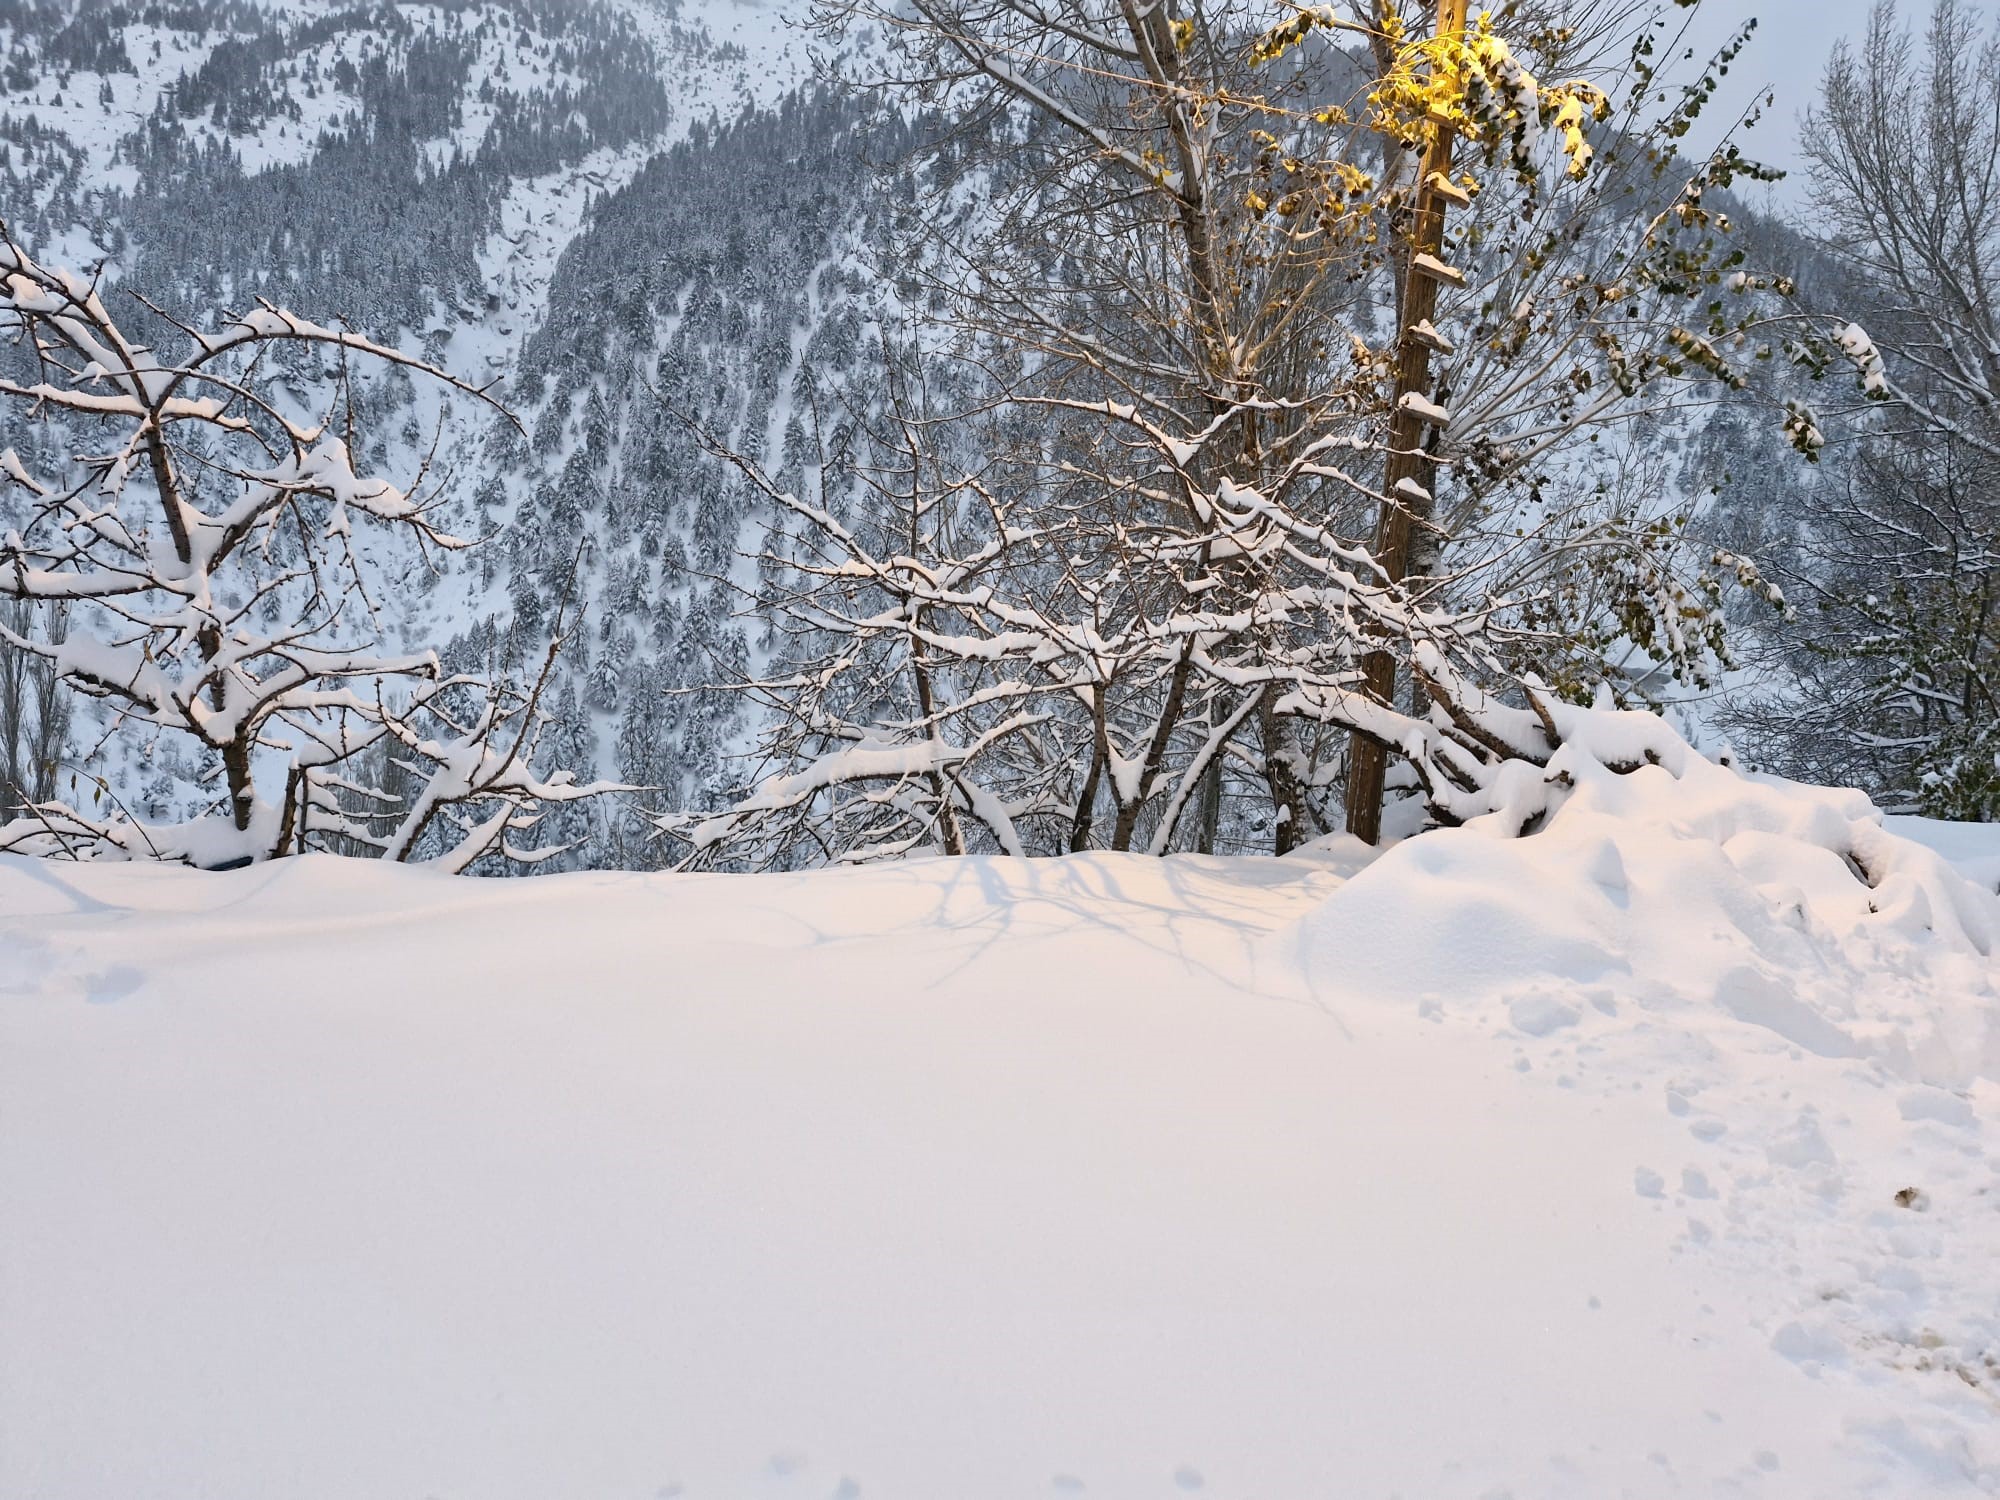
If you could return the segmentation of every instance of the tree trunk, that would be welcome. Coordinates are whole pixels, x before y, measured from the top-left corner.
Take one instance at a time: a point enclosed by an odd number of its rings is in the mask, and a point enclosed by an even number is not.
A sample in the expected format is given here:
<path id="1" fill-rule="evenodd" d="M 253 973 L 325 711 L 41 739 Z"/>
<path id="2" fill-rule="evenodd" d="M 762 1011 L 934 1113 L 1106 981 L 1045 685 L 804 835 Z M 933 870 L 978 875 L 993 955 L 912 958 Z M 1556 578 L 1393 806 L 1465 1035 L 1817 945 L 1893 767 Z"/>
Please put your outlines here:
<path id="1" fill-rule="evenodd" d="M 1270 686 L 1261 694 L 1257 710 L 1267 784 L 1275 811 L 1273 853 L 1282 856 L 1308 842 L 1313 835 L 1309 828 L 1304 786 L 1294 762 L 1295 749 L 1287 720 L 1274 711 L 1277 689 Z"/>
<path id="2" fill-rule="evenodd" d="M 1219 751 L 1204 770 L 1199 790 L 1198 815 L 1197 852 L 1208 855 L 1215 854 L 1218 839 L 1222 792 L 1222 772 L 1223 756 Z"/>
<path id="3" fill-rule="evenodd" d="M 1435 188 L 1451 172 L 1453 139 L 1441 124 L 1434 127 L 1420 170 L 1411 241 L 1400 278 L 1395 403 L 1389 428 L 1382 505 L 1375 542 L 1376 558 L 1392 583 L 1409 579 L 1413 532 L 1429 533 L 1434 521 L 1434 459 L 1424 446 L 1425 422 L 1404 405 L 1407 397 L 1428 397 L 1430 345 L 1416 334 L 1436 310 L 1437 281 L 1417 270 L 1417 256 L 1436 257 L 1442 246 L 1446 200 Z M 1371 845 L 1379 840 L 1387 755 L 1380 745 L 1357 734 L 1350 736 L 1346 804 L 1347 830 Z M 1394 703 L 1396 660 L 1390 651 L 1377 651 L 1363 661 L 1366 690 L 1385 703 Z M 1466 25 L 1467 0 L 1437 0 L 1437 34 L 1461 37 Z M 1426 536 L 1426 556 L 1434 566 L 1435 548 Z"/>

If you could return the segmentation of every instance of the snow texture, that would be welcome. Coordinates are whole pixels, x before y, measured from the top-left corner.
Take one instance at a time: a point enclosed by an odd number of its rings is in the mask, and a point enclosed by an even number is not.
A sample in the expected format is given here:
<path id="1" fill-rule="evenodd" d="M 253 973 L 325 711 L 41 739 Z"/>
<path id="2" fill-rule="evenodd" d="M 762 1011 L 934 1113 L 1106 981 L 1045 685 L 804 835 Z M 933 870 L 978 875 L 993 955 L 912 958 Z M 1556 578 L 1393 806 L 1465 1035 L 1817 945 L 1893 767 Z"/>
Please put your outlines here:
<path id="1" fill-rule="evenodd" d="M 1274 862 L 1116 856 L 921 861 L 801 876 L 574 875 L 486 882 L 314 856 L 227 874 L 0 859 L 0 1285 L 0 1493 L 64 1500 L 111 1496 L 862 1497 L 1167 1496 L 1977 1496 L 2000 1490 L 2000 1045 L 1993 832 L 1877 819 L 1857 797 L 1748 778 L 1699 760 L 1577 780 L 1528 838 L 1474 826 L 1409 838 L 1369 864 L 1344 840 Z"/>

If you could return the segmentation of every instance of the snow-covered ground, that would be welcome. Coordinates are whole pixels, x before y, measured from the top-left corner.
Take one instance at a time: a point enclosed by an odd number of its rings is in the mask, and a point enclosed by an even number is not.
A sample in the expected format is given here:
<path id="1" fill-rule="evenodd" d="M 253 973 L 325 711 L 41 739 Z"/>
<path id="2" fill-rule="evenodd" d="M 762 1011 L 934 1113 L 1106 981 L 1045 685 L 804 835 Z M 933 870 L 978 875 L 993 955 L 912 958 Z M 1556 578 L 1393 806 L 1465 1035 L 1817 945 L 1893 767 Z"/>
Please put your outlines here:
<path id="1" fill-rule="evenodd" d="M 1262 1497 L 1963 1496 L 2000 1494 L 2000 1025 L 1992 968 L 1994 835 L 1902 822 L 1983 882 L 1878 829 L 1854 799 L 1651 768 L 1578 790 L 1534 838 L 1427 833 L 1362 868 L 1351 845 L 1272 862 L 1126 857 L 938 861 L 788 877 L 578 875 L 492 883 L 313 857 L 229 874 L 0 860 L 0 1496 L 103 1497 L 634 1497 Z"/>

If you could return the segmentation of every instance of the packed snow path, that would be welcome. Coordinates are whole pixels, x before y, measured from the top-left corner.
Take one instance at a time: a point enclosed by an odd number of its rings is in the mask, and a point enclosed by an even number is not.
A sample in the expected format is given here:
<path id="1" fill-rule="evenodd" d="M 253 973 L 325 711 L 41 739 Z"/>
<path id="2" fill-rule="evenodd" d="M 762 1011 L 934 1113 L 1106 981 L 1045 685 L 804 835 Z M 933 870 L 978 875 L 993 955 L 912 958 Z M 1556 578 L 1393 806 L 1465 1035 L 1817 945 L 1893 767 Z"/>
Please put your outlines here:
<path id="1" fill-rule="evenodd" d="M 1105 856 L 1030 862 L 967 860 L 776 878 L 588 875 L 487 883 L 315 857 L 229 874 L 0 860 L 0 1495 L 55 1500 L 149 1497 L 984 1500 L 988 1497 L 1487 1497 L 1985 1495 L 2000 1493 L 2000 1095 L 1982 1036 L 1956 1052 L 1751 985 L 1706 1002 L 1658 974 L 1546 951 L 1547 974 L 1523 980 L 1537 920 L 1577 925 L 1576 891 L 1521 888 L 1535 844 L 1418 838 L 1357 877 L 1339 851 L 1264 863 Z M 1613 914 L 1650 911 L 1649 864 L 1628 854 Z M 1946 1005 L 1991 1028 L 1994 996 L 1975 972 Z M 1432 881 L 1424 922 L 1393 920 L 1408 881 Z M 1486 886 L 1463 884 L 1468 851 L 1496 865 Z"/>

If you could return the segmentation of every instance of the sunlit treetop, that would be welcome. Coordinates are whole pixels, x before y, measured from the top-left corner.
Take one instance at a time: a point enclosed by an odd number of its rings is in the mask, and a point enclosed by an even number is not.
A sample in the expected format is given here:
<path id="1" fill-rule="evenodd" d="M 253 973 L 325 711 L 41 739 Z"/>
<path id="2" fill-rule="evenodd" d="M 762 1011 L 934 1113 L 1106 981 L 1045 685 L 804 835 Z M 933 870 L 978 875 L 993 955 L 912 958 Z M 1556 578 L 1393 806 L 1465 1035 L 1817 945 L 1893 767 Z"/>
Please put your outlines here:
<path id="1" fill-rule="evenodd" d="M 1535 78 L 1495 27 L 1491 12 L 1483 12 L 1462 30 L 1411 40 L 1400 14 L 1386 6 L 1374 33 L 1386 41 L 1393 64 L 1368 96 L 1367 128 L 1400 141 L 1409 150 L 1422 150 L 1431 131 L 1442 128 L 1479 147 L 1491 161 L 1504 154 L 1511 169 L 1524 178 L 1534 176 L 1533 149 L 1544 127 L 1558 131 L 1568 177 L 1581 180 L 1589 170 L 1593 152 L 1583 133 L 1587 121 L 1607 121 L 1613 109 L 1606 91 L 1581 78 L 1546 86 Z M 1316 29 L 1351 31 L 1361 29 L 1324 5 L 1299 8 L 1294 15 L 1265 33 L 1253 47 L 1253 60 L 1265 63 L 1279 58 Z M 1329 124 L 1342 112 L 1328 111 Z"/>

